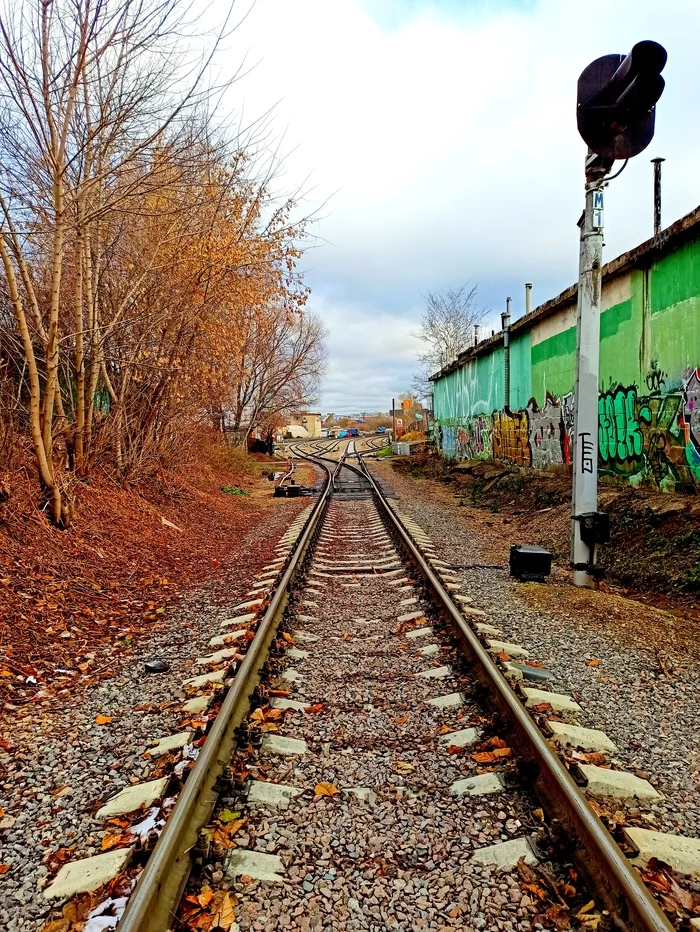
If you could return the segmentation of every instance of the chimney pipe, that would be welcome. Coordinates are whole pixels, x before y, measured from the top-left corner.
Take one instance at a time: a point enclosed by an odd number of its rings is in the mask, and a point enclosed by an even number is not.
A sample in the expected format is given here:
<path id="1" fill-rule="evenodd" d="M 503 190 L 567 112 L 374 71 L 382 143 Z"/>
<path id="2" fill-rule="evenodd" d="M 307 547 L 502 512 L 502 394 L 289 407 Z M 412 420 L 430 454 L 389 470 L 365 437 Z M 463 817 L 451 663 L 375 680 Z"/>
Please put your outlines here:
<path id="1" fill-rule="evenodd" d="M 532 283 L 525 283 L 525 314 L 528 315 L 532 312 Z"/>
<path id="2" fill-rule="evenodd" d="M 661 163 L 666 160 L 660 156 L 651 160 L 654 167 L 654 236 L 658 235 L 661 229 Z"/>
<path id="3" fill-rule="evenodd" d="M 511 308 L 511 298 L 507 296 L 506 303 L 506 311 L 501 314 L 503 336 L 504 354 L 504 409 L 510 410 L 510 346 L 509 333 L 511 316 L 510 312 Z"/>
<path id="4" fill-rule="evenodd" d="M 478 344 L 480 340 L 480 325 L 475 323 L 474 328 L 474 346 L 478 345 Z"/>

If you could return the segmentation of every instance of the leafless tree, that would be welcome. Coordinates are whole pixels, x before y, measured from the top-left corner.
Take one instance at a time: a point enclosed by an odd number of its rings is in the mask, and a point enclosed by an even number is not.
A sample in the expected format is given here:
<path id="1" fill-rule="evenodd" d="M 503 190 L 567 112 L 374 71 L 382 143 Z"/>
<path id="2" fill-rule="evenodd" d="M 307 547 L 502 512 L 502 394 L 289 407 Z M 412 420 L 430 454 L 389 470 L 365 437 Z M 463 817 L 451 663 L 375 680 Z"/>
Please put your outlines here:
<path id="1" fill-rule="evenodd" d="M 426 306 L 419 329 L 412 334 L 421 341 L 422 350 L 418 353 L 419 371 L 413 378 L 413 389 L 424 399 L 431 391 L 429 376 L 454 359 L 474 342 L 474 327 L 484 319 L 489 311 L 478 304 L 477 295 L 478 285 L 468 282 L 456 289 L 448 288 L 425 295 Z"/>

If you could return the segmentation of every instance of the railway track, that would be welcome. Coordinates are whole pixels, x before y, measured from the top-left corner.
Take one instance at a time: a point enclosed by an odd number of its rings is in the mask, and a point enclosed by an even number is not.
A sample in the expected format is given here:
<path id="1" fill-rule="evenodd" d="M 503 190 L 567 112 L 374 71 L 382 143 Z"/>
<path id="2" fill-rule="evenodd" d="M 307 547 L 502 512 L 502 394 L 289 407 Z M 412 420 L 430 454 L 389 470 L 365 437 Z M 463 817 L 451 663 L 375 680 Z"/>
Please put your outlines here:
<path id="1" fill-rule="evenodd" d="M 364 463 L 358 441 L 291 445 L 290 452 L 320 465 L 327 477 L 321 494 L 284 536 L 259 590 L 260 602 L 226 625 L 246 633 L 247 650 L 229 670 L 227 657 L 212 655 L 212 670 L 230 683 L 213 722 L 202 724 L 207 736 L 154 848 L 144 863 L 117 928 L 123 932 L 162 932 L 176 927 L 175 914 L 193 864 L 192 891 L 202 884 L 228 890 L 243 928 L 276 928 L 274 916 L 284 918 L 279 927 L 384 929 L 443 928 L 518 928 L 539 918 L 537 898 L 522 894 L 548 877 L 563 916 L 562 884 L 576 891 L 572 914 L 581 909 L 580 928 L 667 931 L 673 928 L 612 836 L 599 820 L 523 701 L 504 676 L 497 642 L 484 614 L 460 594 L 449 566 L 436 560 L 428 535 L 395 508 Z M 201 828 L 221 824 L 221 811 L 246 813 L 231 850 L 212 850 Z M 521 877 L 500 886 L 491 879 L 497 862 L 518 868 Z M 180 918 L 194 908 L 190 894 Z"/>

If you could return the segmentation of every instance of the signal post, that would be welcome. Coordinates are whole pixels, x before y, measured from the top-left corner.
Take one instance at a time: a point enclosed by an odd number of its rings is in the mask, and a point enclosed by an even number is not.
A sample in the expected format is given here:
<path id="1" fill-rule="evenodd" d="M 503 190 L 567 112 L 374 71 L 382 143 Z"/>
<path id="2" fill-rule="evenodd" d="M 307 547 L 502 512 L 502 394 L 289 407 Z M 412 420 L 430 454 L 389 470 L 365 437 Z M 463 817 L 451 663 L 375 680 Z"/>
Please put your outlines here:
<path id="1" fill-rule="evenodd" d="M 629 55 L 606 55 L 594 61 L 582 72 L 578 82 L 577 121 L 580 134 L 589 147 L 585 165 L 586 195 L 581 227 L 577 315 L 577 363 L 576 367 L 571 536 L 571 558 L 574 585 L 595 587 L 601 572 L 597 565 L 597 547 L 609 539 L 608 514 L 598 511 L 597 492 L 598 470 L 598 402 L 599 356 L 605 180 L 615 160 L 632 158 L 648 146 L 654 134 L 655 106 L 663 91 L 664 81 L 660 74 L 668 55 L 663 47 L 651 40 L 636 43 Z"/>

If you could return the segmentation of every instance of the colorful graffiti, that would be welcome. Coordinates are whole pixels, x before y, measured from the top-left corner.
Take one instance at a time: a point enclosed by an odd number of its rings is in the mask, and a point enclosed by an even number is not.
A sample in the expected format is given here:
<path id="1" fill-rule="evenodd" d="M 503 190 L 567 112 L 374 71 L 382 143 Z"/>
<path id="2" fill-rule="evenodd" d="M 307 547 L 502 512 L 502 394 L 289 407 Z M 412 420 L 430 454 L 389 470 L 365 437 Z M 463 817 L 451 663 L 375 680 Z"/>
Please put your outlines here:
<path id="1" fill-rule="evenodd" d="M 534 399 L 530 400 L 526 409 L 529 423 L 529 443 L 531 454 L 531 466 L 538 469 L 563 463 L 562 438 L 564 431 L 561 407 L 552 396 L 548 394 L 545 405 L 540 411 Z"/>
<path id="2" fill-rule="evenodd" d="M 512 412 L 508 411 L 495 412 L 492 419 L 493 425 L 493 457 L 520 466 L 532 466 L 532 457 L 529 440 L 529 432 L 528 415 L 526 410 Z"/>
<path id="3" fill-rule="evenodd" d="M 688 371 L 679 390 L 662 394 L 666 376 L 653 362 L 645 387 L 652 390 L 640 396 L 636 386 L 615 386 L 599 395 L 599 463 L 601 471 L 624 476 L 634 483 L 649 479 L 663 489 L 700 485 L 700 368 Z M 517 465 L 540 469 L 572 462 L 575 396 L 571 391 L 560 401 L 548 394 L 542 409 L 532 398 L 525 409 L 517 411 L 497 411 L 490 417 L 479 415 L 463 425 L 442 428 L 442 449 L 445 456 L 455 459 L 493 458 Z"/>

